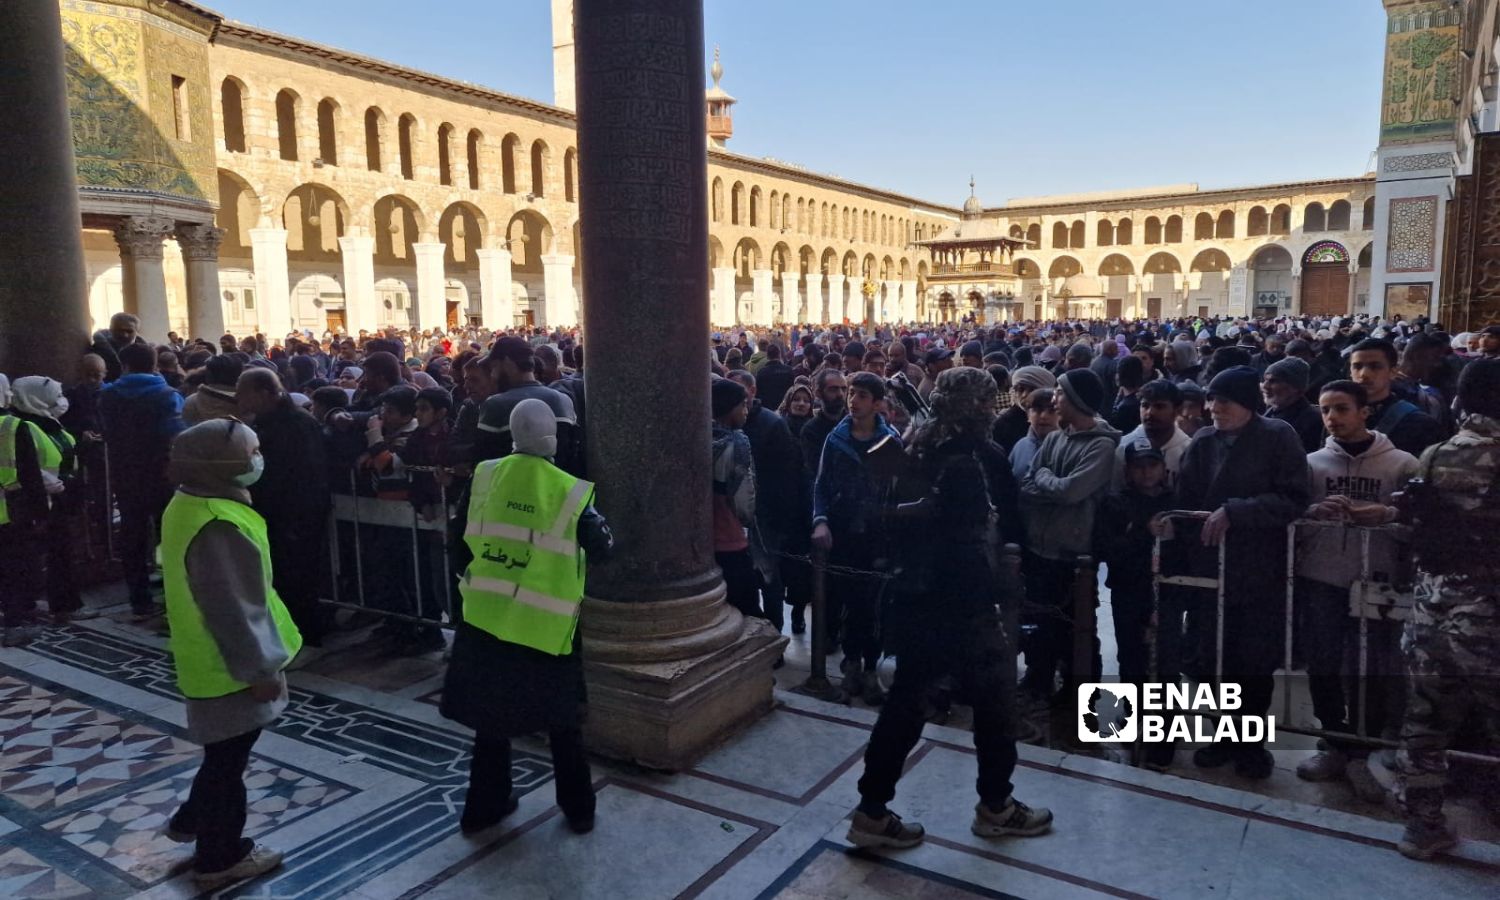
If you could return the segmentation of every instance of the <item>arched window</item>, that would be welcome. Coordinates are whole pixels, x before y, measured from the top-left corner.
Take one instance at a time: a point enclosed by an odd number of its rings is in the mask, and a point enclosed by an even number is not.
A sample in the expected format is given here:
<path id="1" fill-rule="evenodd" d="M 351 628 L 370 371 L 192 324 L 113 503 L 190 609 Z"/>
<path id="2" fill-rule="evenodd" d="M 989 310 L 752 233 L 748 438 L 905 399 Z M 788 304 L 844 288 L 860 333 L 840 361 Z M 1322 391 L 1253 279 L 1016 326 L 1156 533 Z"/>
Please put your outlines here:
<path id="1" fill-rule="evenodd" d="M 284 89 L 277 94 L 276 105 L 279 151 L 280 159 L 288 161 L 296 161 L 298 157 L 296 117 L 298 98 L 290 91 Z"/>
<path id="2" fill-rule="evenodd" d="M 548 150 L 546 144 L 540 140 L 533 142 L 530 155 L 531 167 L 531 193 L 537 197 L 545 197 L 545 190 L 546 171 L 548 160 Z"/>
<path id="3" fill-rule="evenodd" d="M 1270 219 L 1270 230 L 1272 234 L 1285 235 L 1290 234 L 1291 208 L 1288 204 L 1279 204 L 1273 210 Z"/>
<path id="4" fill-rule="evenodd" d="M 243 87 L 239 81 L 233 78 L 225 78 L 221 86 L 221 112 L 223 127 L 223 138 L 226 152 L 246 152 L 246 148 L 243 113 Z"/>
<path id="5" fill-rule="evenodd" d="M 1069 246 L 1074 249 L 1080 249 L 1085 247 L 1086 234 L 1085 231 L 1085 223 L 1081 220 L 1075 220 L 1072 224 L 1069 237 Z"/>
<path id="6" fill-rule="evenodd" d="M 1179 243 L 1182 241 L 1183 227 L 1183 221 L 1180 216 L 1174 215 L 1169 217 L 1166 223 L 1165 230 L 1164 239 L 1166 243 Z"/>
<path id="7" fill-rule="evenodd" d="M 1337 200 L 1328 208 L 1327 231 L 1350 231 L 1351 205 L 1345 200 Z"/>
<path id="8" fill-rule="evenodd" d="M 454 128 L 450 123 L 442 123 L 438 130 L 438 150 L 439 180 L 442 185 L 453 185 L 451 158 L 451 144 Z"/>
<path id="9" fill-rule="evenodd" d="M 1162 229 L 1160 220 L 1153 215 L 1146 220 L 1145 225 L 1144 243 L 1148 245 L 1154 245 L 1162 243 Z"/>
<path id="10" fill-rule="evenodd" d="M 711 195 L 711 220 L 716 223 L 722 223 L 723 219 L 724 193 L 723 180 L 716 176 L 712 182 Z"/>
<path id="11" fill-rule="evenodd" d="M 1052 233 L 1051 245 L 1053 249 L 1067 249 L 1069 245 L 1069 235 L 1067 225 L 1062 222 L 1057 222 L 1053 224 Z"/>
<path id="12" fill-rule="evenodd" d="M 1362 230 L 1370 231 L 1374 229 L 1375 225 L 1375 197 L 1369 197 L 1364 202 L 1362 210 Z"/>
<path id="13" fill-rule="evenodd" d="M 480 173 L 480 156 L 482 141 L 482 134 L 476 129 L 472 129 L 467 133 L 466 142 L 466 154 L 468 174 L 468 185 L 471 190 L 478 190 L 481 184 Z"/>
<path id="14" fill-rule="evenodd" d="M 1114 242 L 1114 229 L 1110 220 L 1106 219 L 1102 219 L 1097 222 L 1096 229 L 1096 246 L 1112 246 Z"/>
<path id="15" fill-rule="evenodd" d="M 1026 239 L 1029 245 L 1039 249 L 1041 245 L 1042 236 L 1040 224 L 1032 224 L 1027 228 L 1026 235 Z"/>
<path id="16" fill-rule="evenodd" d="M 1309 233 L 1327 231 L 1327 219 L 1325 211 L 1321 204 L 1315 202 L 1308 205 L 1304 210 L 1303 231 Z"/>
<path id="17" fill-rule="evenodd" d="M 1219 239 L 1233 239 L 1235 230 L 1235 213 L 1231 210 L 1222 210 L 1218 217 L 1215 228 L 1215 237 Z"/>
<path id="18" fill-rule="evenodd" d="M 513 194 L 517 193 L 516 164 L 516 158 L 520 148 L 520 139 L 514 134 L 507 134 L 502 142 L 502 189 L 504 193 Z"/>
<path id="19" fill-rule="evenodd" d="M 736 182 L 731 189 L 730 206 L 730 225 L 740 225 L 745 201 L 745 188 L 741 182 Z"/>
<path id="20" fill-rule="evenodd" d="M 762 217 L 760 213 L 763 202 L 763 197 L 761 189 L 758 185 L 751 189 L 748 216 L 750 227 L 760 227 Z"/>
<path id="21" fill-rule="evenodd" d="M 770 195 L 769 217 L 768 226 L 773 229 L 783 228 L 784 224 L 781 219 L 780 210 L 780 195 L 779 191 L 773 190 Z"/>
<path id="22" fill-rule="evenodd" d="M 338 166 L 336 117 L 338 109 L 337 103 L 330 98 L 324 98 L 318 106 L 319 157 L 325 165 Z"/>
<path id="23" fill-rule="evenodd" d="M 1133 225 L 1132 220 L 1128 218 L 1123 218 L 1116 224 L 1115 233 L 1115 244 L 1119 246 L 1124 246 L 1131 245 L 1133 240 Z"/>
<path id="24" fill-rule="evenodd" d="M 1207 212 L 1200 212 L 1195 218 L 1194 235 L 1194 239 L 1200 241 L 1213 239 L 1214 235 L 1214 220 L 1212 215 Z"/>
<path id="25" fill-rule="evenodd" d="M 368 171 L 380 172 L 382 168 L 382 131 L 384 120 L 384 114 L 376 107 L 369 107 L 365 115 L 365 143 L 367 166 Z"/>
<path id="26" fill-rule="evenodd" d="M 413 155 L 413 133 L 416 121 L 414 116 L 408 113 L 402 115 L 398 121 L 398 151 L 400 167 L 400 173 L 404 179 L 410 180 L 414 178 Z"/>
<path id="27" fill-rule="evenodd" d="M 1261 206 L 1255 206 L 1250 211 L 1247 223 L 1247 236 L 1263 236 L 1269 233 L 1269 219 L 1266 209 Z"/>
<path id="28" fill-rule="evenodd" d="M 781 227 L 784 231 L 790 229 L 793 223 L 791 222 L 792 210 L 792 199 L 789 194 L 783 194 L 782 198 L 781 219 Z"/>
<path id="29" fill-rule="evenodd" d="M 564 166 L 564 182 L 565 194 L 564 198 L 566 202 L 576 202 L 576 150 L 570 147 L 565 151 Z"/>

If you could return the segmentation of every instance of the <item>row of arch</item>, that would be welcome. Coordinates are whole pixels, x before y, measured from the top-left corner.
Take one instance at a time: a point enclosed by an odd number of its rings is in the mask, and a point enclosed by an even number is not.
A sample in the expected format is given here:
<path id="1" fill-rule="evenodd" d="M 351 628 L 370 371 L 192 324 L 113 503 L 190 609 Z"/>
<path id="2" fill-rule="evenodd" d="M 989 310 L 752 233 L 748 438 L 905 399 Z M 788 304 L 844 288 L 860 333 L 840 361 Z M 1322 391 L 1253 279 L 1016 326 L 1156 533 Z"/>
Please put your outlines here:
<path id="1" fill-rule="evenodd" d="M 405 180 L 416 180 L 415 147 L 420 141 L 420 123 L 411 112 L 396 116 L 393 143 L 386 113 L 377 106 L 368 106 L 363 114 L 364 166 L 370 171 L 399 173 Z M 448 186 L 465 186 L 471 190 L 492 189 L 497 186 L 489 183 L 485 164 L 486 138 L 480 129 L 470 128 L 460 136 L 460 128 L 445 121 L 436 128 L 438 183 Z M 528 150 L 516 133 L 506 133 L 500 141 L 499 189 L 508 194 L 519 194 L 518 162 L 524 155 L 530 164 L 528 193 L 535 197 L 547 197 L 547 175 L 551 150 L 543 139 L 532 140 Z M 220 101 L 223 143 L 227 152 L 248 152 L 244 110 L 249 91 L 244 83 L 231 75 L 222 81 Z M 302 161 L 299 125 L 302 119 L 302 98 L 296 91 L 284 87 L 275 96 L 277 151 L 282 161 Z M 340 146 L 342 105 L 327 96 L 316 105 L 317 156 L 311 161 L 320 166 L 339 166 L 347 162 L 347 149 Z M 570 146 L 564 151 L 563 200 L 576 203 L 576 150 Z"/>
<path id="2" fill-rule="evenodd" d="M 1346 200 L 1337 200 L 1326 208 L 1320 203 L 1311 203 L 1304 210 L 1302 228 L 1303 232 L 1351 231 L 1352 205 Z M 1244 237 L 1290 235 L 1292 209 L 1289 204 L 1278 204 L 1269 210 L 1264 206 L 1255 206 L 1249 211 Z M 1236 213 L 1226 208 L 1216 215 L 1206 211 L 1196 214 L 1193 224 L 1193 239 L 1197 241 L 1234 239 L 1236 235 Z M 1170 215 L 1164 220 L 1154 215 L 1144 219 L 1143 240 L 1144 245 L 1174 244 L 1183 242 L 1184 221 L 1181 215 Z M 1104 218 L 1097 221 L 1093 247 L 1132 246 L 1134 239 L 1134 222 L 1129 218 L 1114 220 Z M 1050 249 L 1087 249 L 1085 220 L 1077 219 L 1069 223 L 1059 221 L 1052 224 Z M 1033 247 L 1041 247 L 1042 227 L 1038 222 L 1027 227 L 1017 224 L 1010 225 L 1009 234 L 1014 239 L 1023 240 Z M 1370 196 L 1363 203 L 1361 230 L 1374 230 L 1375 199 Z"/>
<path id="3" fill-rule="evenodd" d="M 901 246 L 926 238 L 928 231 L 926 223 L 914 223 L 907 218 L 799 197 L 773 189 L 769 194 L 769 205 L 761 186 L 736 181 L 728 189 L 727 199 L 724 178 L 715 176 L 710 188 L 710 216 L 713 223 L 765 228 L 814 237 L 855 240 L 891 246 Z"/>
<path id="4" fill-rule="evenodd" d="M 738 279 L 750 279 L 755 270 L 768 269 L 774 273 L 793 272 L 800 274 L 837 274 L 852 278 L 861 277 L 879 281 L 925 279 L 929 271 L 928 263 L 924 259 L 913 266 L 910 260 L 886 255 L 879 257 L 872 253 L 861 255 L 850 249 L 841 254 L 832 247 L 826 247 L 820 252 L 810 245 L 803 245 L 794 253 L 787 242 L 777 242 L 767 255 L 753 238 L 746 237 L 739 240 L 726 256 L 724 245 L 712 234 L 709 241 L 709 268 L 733 268 Z"/>
<path id="5" fill-rule="evenodd" d="M 1119 253 L 1109 254 L 1101 260 L 1094 274 L 1101 277 L 1137 275 L 1137 264 L 1141 275 L 1178 274 L 1185 272 L 1180 257 L 1168 251 L 1157 251 L 1141 262 Z M 1226 272 L 1234 267 L 1230 257 L 1222 248 L 1207 248 L 1197 253 L 1186 268 L 1187 272 Z M 1333 241 L 1318 241 L 1301 253 L 1303 264 L 1334 262 L 1349 263 L 1349 255 L 1343 245 Z M 1075 256 L 1064 255 L 1053 258 L 1048 267 L 1047 278 L 1066 278 L 1084 273 L 1084 266 Z M 1251 267 L 1265 263 L 1267 254 L 1283 258 L 1290 265 L 1291 251 L 1279 243 L 1271 243 L 1249 256 Z M 1017 256 L 1014 263 L 1016 276 L 1022 279 L 1041 279 L 1040 263 L 1026 256 Z M 1362 257 L 1373 245 L 1366 244 Z"/>

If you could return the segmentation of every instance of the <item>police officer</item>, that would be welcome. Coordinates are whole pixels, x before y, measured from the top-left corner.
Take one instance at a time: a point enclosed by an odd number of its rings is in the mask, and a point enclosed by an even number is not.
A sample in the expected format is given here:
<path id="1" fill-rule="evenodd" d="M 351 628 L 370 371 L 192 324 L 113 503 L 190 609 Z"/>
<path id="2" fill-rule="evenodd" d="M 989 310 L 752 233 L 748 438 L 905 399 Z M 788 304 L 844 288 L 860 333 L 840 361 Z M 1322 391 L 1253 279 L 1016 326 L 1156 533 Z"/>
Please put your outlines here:
<path id="1" fill-rule="evenodd" d="M 1500 525 L 1500 359 L 1481 359 L 1470 363 L 1459 379 L 1456 403 L 1460 414 L 1458 434 L 1427 449 L 1418 461 L 1418 480 L 1406 491 L 1411 501 L 1406 510 L 1415 521 L 1413 551 L 1419 572 L 1414 608 L 1403 639 L 1409 677 L 1407 709 L 1397 756 L 1399 800 L 1408 821 L 1398 848 L 1403 855 L 1423 861 L 1457 844 L 1457 837 L 1447 828 L 1442 810 L 1447 767 L 1445 754 L 1454 734 L 1472 713 L 1487 735 L 1490 752 L 1500 752 L 1500 547 L 1493 538 Z M 1491 809 L 1500 799 L 1491 797 Z"/>
<path id="2" fill-rule="evenodd" d="M 166 825 L 165 836 L 179 842 L 195 841 L 194 878 L 202 890 L 264 874 L 280 865 L 282 853 L 257 845 L 242 836 L 246 818 L 245 768 L 260 731 L 276 720 L 288 702 L 284 670 L 301 648 L 302 638 L 273 586 L 268 536 L 264 519 L 251 508 L 248 488 L 263 471 L 258 440 L 251 428 L 231 418 L 206 421 L 179 434 L 171 447 L 170 476 L 178 486 L 163 514 L 160 547 L 171 646 L 179 687 L 186 698 L 188 737 L 204 746 L 204 758 L 185 803 Z"/>
<path id="3" fill-rule="evenodd" d="M 457 628 L 441 706 L 441 714 L 476 730 L 469 785 L 459 826 L 466 835 L 494 826 L 517 807 L 512 792 L 510 738 L 543 730 L 549 733 L 557 801 L 573 831 L 582 834 L 593 828 L 595 800 L 582 741 L 582 709 L 586 698 L 577 627 L 584 586 L 586 554 L 598 558 L 608 553 L 613 544 L 605 519 L 592 509 L 593 485 L 563 471 L 551 462 L 558 450 L 556 413 L 541 399 L 523 399 L 509 413 L 509 432 L 515 451 L 503 458 L 479 463 L 474 470 L 464 538 L 473 554 L 460 582 L 465 614 Z"/>

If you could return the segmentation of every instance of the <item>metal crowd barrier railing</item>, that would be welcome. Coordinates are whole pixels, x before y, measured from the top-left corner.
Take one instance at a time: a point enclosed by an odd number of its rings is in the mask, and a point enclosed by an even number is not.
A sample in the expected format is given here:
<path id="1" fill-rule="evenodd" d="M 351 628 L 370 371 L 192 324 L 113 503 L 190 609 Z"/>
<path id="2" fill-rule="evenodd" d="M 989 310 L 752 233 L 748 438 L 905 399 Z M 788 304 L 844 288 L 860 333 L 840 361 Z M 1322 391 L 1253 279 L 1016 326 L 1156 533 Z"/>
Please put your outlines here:
<path id="1" fill-rule="evenodd" d="M 1367 733 L 1370 622 L 1407 620 L 1414 602 L 1409 586 L 1377 579 L 1371 571 L 1370 544 L 1372 535 L 1386 533 L 1399 541 L 1407 538 L 1407 527 L 1399 525 L 1361 526 L 1337 520 L 1298 519 L 1286 528 L 1286 579 L 1281 701 L 1277 729 L 1286 732 L 1383 748 L 1397 748 L 1399 741 Z M 1296 569 L 1299 528 L 1329 528 L 1352 529 L 1360 535 L 1361 576 L 1349 586 L 1348 614 L 1358 620 L 1355 731 L 1334 731 L 1292 720 L 1292 674 L 1295 666 L 1294 631 L 1297 620 L 1297 578 Z M 1162 574 L 1162 547 L 1165 539 L 1158 537 L 1154 543 L 1152 557 L 1153 605 L 1148 634 L 1149 680 L 1176 682 L 1179 674 L 1159 672 L 1161 588 L 1166 586 L 1215 591 L 1216 613 L 1214 618 L 1215 684 L 1223 682 L 1226 538 L 1218 544 L 1218 569 L 1216 577 Z M 1500 756 L 1449 749 L 1446 754 L 1452 760 L 1500 766 Z M 1203 521 L 1210 515 L 1202 511 L 1175 510 L 1162 514 L 1169 519 Z M 1404 683 L 1404 668 L 1392 675 Z M 1144 762 L 1144 754 L 1136 754 L 1138 763 Z"/>

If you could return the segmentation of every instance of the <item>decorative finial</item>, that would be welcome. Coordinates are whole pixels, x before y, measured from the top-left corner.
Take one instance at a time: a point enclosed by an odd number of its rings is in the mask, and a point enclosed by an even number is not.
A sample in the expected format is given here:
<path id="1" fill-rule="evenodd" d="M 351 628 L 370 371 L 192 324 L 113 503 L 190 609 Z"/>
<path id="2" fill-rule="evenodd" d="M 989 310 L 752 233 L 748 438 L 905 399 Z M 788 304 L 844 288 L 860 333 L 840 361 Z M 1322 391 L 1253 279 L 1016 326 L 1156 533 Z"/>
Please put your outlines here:
<path id="1" fill-rule="evenodd" d="M 720 59 L 720 48 L 716 43 L 714 54 L 714 61 L 710 72 L 716 88 L 718 86 L 723 73 L 723 68 Z"/>
<path id="2" fill-rule="evenodd" d="M 975 180 L 973 175 L 971 174 L 969 183 L 971 190 L 971 197 L 975 195 Z"/>

